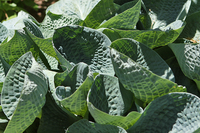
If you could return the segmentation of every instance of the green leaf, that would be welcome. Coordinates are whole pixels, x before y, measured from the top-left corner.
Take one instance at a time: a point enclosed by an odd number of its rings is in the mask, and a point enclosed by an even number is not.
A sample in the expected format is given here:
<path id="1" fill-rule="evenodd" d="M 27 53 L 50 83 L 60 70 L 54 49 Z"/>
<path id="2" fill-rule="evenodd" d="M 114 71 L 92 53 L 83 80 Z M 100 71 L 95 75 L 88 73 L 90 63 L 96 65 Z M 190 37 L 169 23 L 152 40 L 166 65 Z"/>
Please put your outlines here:
<path id="1" fill-rule="evenodd" d="M 112 76 L 100 74 L 98 75 L 97 75 L 94 82 L 88 95 L 88 101 L 93 104 L 96 108 L 102 111 L 111 115 L 115 115 L 120 116 L 126 115 L 130 109 L 133 103 L 134 99 L 133 93 L 125 89 L 121 83 L 119 83 L 118 78 Z"/>
<path id="2" fill-rule="evenodd" d="M 39 127 L 37 132 L 40 133 L 46 133 L 44 132 L 53 133 L 65 133 L 65 130 L 72 124 L 81 119 L 68 112 L 64 111 L 62 107 L 58 106 L 57 104 L 49 92 L 48 92 L 46 96 L 46 102 L 42 110 L 42 116 L 41 118 Z"/>
<path id="3" fill-rule="evenodd" d="M 72 113 L 77 115 L 81 115 L 83 117 L 85 116 L 87 111 L 88 111 L 87 108 L 87 103 L 86 101 L 88 92 L 90 89 L 94 80 L 92 77 L 88 76 L 79 88 L 70 96 L 66 98 L 61 101 L 60 100 L 61 105 Z"/>
<path id="4" fill-rule="evenodd" d="M 8 35 L 8 30 L 1 22 L 0 25 L 0 44 L 8 37 L 7 33 Z"/>
<path id="5" fill-rule="evenodd" d="M 152 22 L 152 29 L 157 29 L 157 28 L 161 29 L 171 23 L 177 20 L 181 20 L 184 21 L 189 11 L 191 3 L 191 0 L 181 0 L 177 1 L 169 0 L 159 0 L 161 1 L 154 0 L 148 1 L 150 0 L 143 0 L 144 4 L 145 5 Z"/>
<path id="6" fill-rule="evenodd" d="M 91 72 L 103 73 L 107 73 L 111 75 L 114 75 L 113 67 L 111 62 L 109 50 L 109 47 L 111 43 L 107 36 L 96 30 L 85 27 L 77 26 L 65 26 L 67 27 L 63 27 L 56 30 L 53 37 L 53 42 L 55 47 L 69 62 L 73 62 L 75 64 L 82 62 L 88 64 Z"/>
<path id="7" fill-rule="evenodd" d="M 138 0 L 138 1 L 132 8 L 128 9 L 125 11 L 116 16 L 113 17 L 100 26 L 100 28 L 112 28 L 128 30 L 129 29 L 134 29 L 136 24 L 137 23 L 139 19 L 139 15 L 141 7 L 141 0 Z"/>
<path id="8" fill-rule="evenodd" d="M 105 125 L 91 122 L 85 119 L 81 119 L 83 120 L 78 120 L 80 121 L 76 122 L 69 127 L 66 132 L 67 133 L 101 133 L 99 132 L 106 133 L 127 133 L 126 130 L 125 130 L 122 128 L 118 126 L 109 125 Z"/>
<path id="9" fill-rule="evenodd" d="M 182 31 L 184 27 L 184 23 L 181 22 L 183 21 L 177 21 L 166 27 L 166 31 L 154 30 L 115 30 L 121 37 L 122 38 L 131 38 L 140 42 L 146 45 L 152 49 L 157 47 L 164 46 L 175 41 L 178 37 Z M 170 28 L 171 26 L 172 28 L 174 23 L 175 26 L 174 27 L 176 27 L 176 25 L 179 25 L 179 28 L 175 30 L 171 30 Z M 168 27 L 170 30 L 167 30 Z M 183 23 L 183 27 L 182 25 Z"/>
<path id="10" fill-rule="evenodd" d="M 182 32 L 180 36 L 180 38 L 185 38 L 192 41 L 192 42 L 196 43 L 200 43 L 200 29 L 199 31 L 200 27 L 200 21 L 199 14 L 200 16 L 200 11 L 198 12 L 196 12 L 186 18 L 186 25 Z"/>
<path id="11" fill-rule="evenodd" d="M 22 132 L 26 130 L 33 122 L 35 119 L 39 114 L 42 108 L 45 103 L 45 96 L 47 92 L 48 86 L 47 80 L 45 76 L 42 72 L 41 66 L 37 63 L 33 57 L 31 52 L 28 52 L 16 61 L 10 69 L 5 80 L 3 87 L 2 94 L 2 99 L 1 97 L 3 111 L 10 120 L 6 128 L 5 133 L 8 132 Z"/>
<path id="12" fill-rule="evenodd" d="M 146 103 L 150 103 L 152 101 L 156 98 L 162 96 L 171 92 L 179 92 L 186 91 L 185 87 L 179 86 L 175 83 L 166 79 L 164 79 L 155 74 L 148 70 L 143 67 L 125 55 L 113 49 L 111 49 L 111 57 L 113 64 L 115 72 L 120 81 L 123 85 L 125 89 L 129 90 L 134 93 L 135 97 L 140 100 Z"/>
<path id="13" fill-rule="evenodd" d="M 200 117 L 199 111 L 200 101 L 199 97 L 189 93 L 174 92 L 158 98 L 153 101 L 148 105 L 140 118 L 132 127 L 127 130 L 129 133 L 136 132 L 170 132 L 174 133 L 183 132 L 193 132 L 200 127 Z"/>
<path id="14" fill-rule="evenodd" d="M 62 73 L 57 73 L 54 78 L 55 86 L 55 87 L 60 86 L 66 86 L 64 87 L 69 86 L 71 89 L 71 93 L 74 93 L 84 81 L 87 77 L 88 72 L 89 74 L 89 69 L 87 64 L 80 62 L 69 71 L 67 70 Z"/>
<path id="15" fill-rule="evenodd" d="M 72 25 L 85 25 L 88 27 L 95 28 L 100 25 L 103 20 L 107 19 L 112 15 L 115 13 L 115 8 L 112 0 L 79 0 L 73 1 L 75 0 L 71 0 L 65 1 L 67 0 L 61 0 L 48 7 L 46 11 L 46 15 L 43 22 L 41 23 L 41 27 L 43 31 L 44 29 L 44 34 L 48 34 L 48 29 L 53 30 L 59 28 L 63 26 Z"/>
<path id="16" fill-rule="evenodd" d="M 163 59 L 154 51 L 143 44 L 139 42 L 132 39 L 128 39 L 122 38 L 123 39 L 119 39 L 113 42 L 112 43 L 110 47 L 111 47 L 124 54 L 129 57 L 137 63 L 139 64 L 148 70 L 149 70 L 161 77 L 165 79 L 168 79 L 174 82 L 175 82 L 175 79 L 173 73 L 171 69 Z"/>
<path id="17" fill-rule="evenodd" d="M 130 112 L 126 117 L 122 116 L 113 116 L 99 110 L 92 105 L 92 103 L 88 102 L 88 107 L 89 111 L 94 119 L 98 124 L 104 124 L 118 126 L 124 128 L 126 130 L 136 123 L 136 121 L 140 118 L 141 114 L 137 112 Z"/>
<path id="18" fill-rule="evenodd" d="M 200 44 L 177 44 L 173 43 L 168 45 L 170 47 L 174 53 L 178 61 L 179 65 L 181 69 L 185 75 L 186 76 L 191 79 L 195 81 L 197 85 L 199 90 L 200 90 L 200 69 L 199 65 L 200 51 L 199 53 Z"/>
<path id="19" fill-rule="evenodd" d="M 113 0 L 100 0 L 98 3 L 91 11 L 84 20 L 85 25 L 88 27 L 92 28 L 96 28 L 105 20 L 109 18 L 115 14 L 116 10 L 114 5 Z"/>

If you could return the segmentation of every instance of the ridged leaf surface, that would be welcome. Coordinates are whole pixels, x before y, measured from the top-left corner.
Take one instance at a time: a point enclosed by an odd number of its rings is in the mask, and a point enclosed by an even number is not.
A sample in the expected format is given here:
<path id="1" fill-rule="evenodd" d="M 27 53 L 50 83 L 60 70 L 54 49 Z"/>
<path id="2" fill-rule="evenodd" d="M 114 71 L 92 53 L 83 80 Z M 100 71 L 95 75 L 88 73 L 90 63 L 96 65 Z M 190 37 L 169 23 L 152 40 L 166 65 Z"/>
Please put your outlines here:
<path id="1" fill-rule="evenodd" d="M 111 62 L 109 49 L 108 47 L 110 46 L 111 42 L 106 35 L 93 29 L 87 28 L 88 27 L 74 26 L 65 26 L 67 27 L 63 27 L 56 30 L 53 37 L 53 42 L 55 47 L 67 60 L 76 64 L 80 62 L 84 62 L 84 63 L 88 64 L 91 72 L 103 73 L 107 73 L 111 75 L 114 75 L 113 67 Z"/>
<path id="2" fill-rule="evenodd" d="M 140 118 L 132 127 L 127 130 L 129 133 L 146 132 L 154 132 L 158 133 L 165 132 L 174 133 L 185 132 L 183 133 L 189 132 L 193 132 L 199 128 L 200 126 L 200 116 L 199 111 L 200 113 L 199 105 L 200 107 L 200 101 L 199 97 L 189 93 L 174 92 L 158 98 L 156 99 L 148 105 Z"/>
<path id="3" fill-rule="evenodd" d="M 113 42 L 112 41 L 111 47 L 122 53 L 126 55 L 139 64 L 148 70 L 152 71 L 154 73 L 163 78 L 168 79 L 174 82 L 175 82 L 175 78 L 171 69 L 163 59 L 154 51 L 143 44 L 139 42 L 132 39 L 119 39 Z"/>
<path id="4" fill-rule="evenodd" d="M 6 128 L 5 133 L 16 132 L 22 132 L 26 130 L 34 121 L 35 119 L 39 114 L 42 108 L 45 103 L 45 97 L 48 87 L 47 80 L 45 76 L 42 72 L 41 66 L 36 62 L 31 53 L 32 52 L 27 52 L 29 53 L 24 54 L 20 59 L 16 61 L 9 71 L 5 81 L 4 84 L 2 92 L 2 99 L 1 97 L 3 110 L 4 112 L 10 120 Z M 13 74 L 15 75 L 13 78 Z"/>
<path id="5" fill-rule="evenodd" d="M 111 57 L 115 71 L 116 74 L 120 81 L 126 89 L 132 91 L 137 99 L 138 99 L 144 102 L 148 103 L 152 101 L 156 98 L 162 96 L 171 92 L 179 92 L 186 91 L 185 87 L 179 86 L 175 83 L 166 79 L 164 79 L 153 73 L 140 65 L 125 55 L 113 49 L 111 49 Z"/>

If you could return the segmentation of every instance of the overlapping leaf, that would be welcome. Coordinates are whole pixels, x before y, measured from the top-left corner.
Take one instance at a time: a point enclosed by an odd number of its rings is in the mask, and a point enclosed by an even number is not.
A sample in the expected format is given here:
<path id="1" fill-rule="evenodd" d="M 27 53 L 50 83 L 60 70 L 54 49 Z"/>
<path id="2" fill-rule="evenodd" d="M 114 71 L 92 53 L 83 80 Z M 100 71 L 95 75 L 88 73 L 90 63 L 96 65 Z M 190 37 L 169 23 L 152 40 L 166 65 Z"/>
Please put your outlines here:
<path id="1" fill-rule="evenodd" d="M 84 63 L 88 64 L 91 72 L 103 73 L 107 73 L 111 75 L 114 75 L 113 67 L 111 61 L 110 56 L 109 47 L 111 43 L 107 36 L 106 36 L 100 32 L 96 31 L 96 30 L 85 27 L 77 26 L 65 26 L 67 27 L 63 27 L 56 30 L 53 37 L 53 42 L 55 47 L 67 60 L 76 64 L 80 62 L 84 62 Z"/>
<path id="2" fill-rule="evenodd" d="M 122 116 L 127 114 L 131 107 L 133 103 L 133 93 L 125 89 L 121 83 L 119 83 L 118 78 L 112 76 L 99 74 L 101 75 L 97 75 L 94 82 L 88 95 L 88 101 L 92 103 L 96 108 L 102 111 L 111 115 L 115 115 Z"/>
<path id="3" fill-rule="evenodd" d="M 141 114 L 137 112 L 130 112 L 126 117 L 122 116 L 113 116 L 99 110 L 92 105 L 92 103 L 88 102 L 88 107 L 89 111 L 95 120 L 98 124 L 104 124 L 118 126 L 124 128 L 126 130 L 131 127 L 131 126 L 135 124 L 136 121 L 140 118 Z"/>
<path id="4" fill-rule="evenodd" d="M 148 70 L 152 71 L 154 73 L 163 78 L 168 79 L 174 82 L 176 82 L 175 81 L 173 73 L 171 69 L 167 64 L 157 53 L 141 43 L 132 39 L 119 39 L 113 42 L 112 41 L 111 47 L 122 53 L 126 55 L 139 64 Z"/>
<path id="5" fill-rule="evenodd" d="M 81 120 L 80 119 L 69 112 L 64 111 L 62 107 L 58 106 L 56 102 L 54 100 L 50 93 L 47 93 L 46 98 L 46 103 L 43 108 L 42 111 L 42 116 L 41 118 L 39 127 L 37 132 L 40 133 L 48 132 L 49 133 L 53 133 L 57 132 L 61 133 L 65 133 L 65 130 L 71 125 L 75 122 L 79 120 Z"/>
<path id="6" fill-rule="evenodd" d="M 61 0 L 52 5 L 48 7 L 46 11 L 46 15 L 44 20 L 41 24 L 41 28 L 43 32 L 48 32 L 48 29 L 51 30 L 64 26 L 72 24 L 75 25 L 85 25 L 88 27 L 94 28 L 100 25 L 103 20 L 107 19 L 112 15 L 115 13 L 115 7 L 112 0 L 75 0 L 77 1 L 71 0 Z M 44 33 L 45 35 L 49 33 Z"/>
<path id="7" fill-rule="evenodd" d="M 181 69 L 186 76 L 191 79 L 195 81 L 200 91 L 200 68 L 199 64 L 200 58 L 200 44 L 175 44 L 171 43 L 173 44 L 169 44 L 170 49 L 171 48 L 175 55 L 177 59 Z"/>
<path id="8" fill-rule="evenodd" d="M 166 79 L 164 79 L 146 69 L 125 55 L 113 49 L 111 49 L 111 57 L 115 71 L 116 74 L 122 84 L 123 84 L 124 88 L 133 92 L 136 98 L 144 102 L 148 103 L 152 101 L 156 98 L 162 96 L 171 92 L 179 92 L 186 91 L 185 87 L 179 86 L 175 83 Z"/>
<path id="9" fill-rule="evenodd" d="M 69 133 L 76 133 L 74 132 L 81 133 L 100 133 L 98 132 L 107 133 L 128 133 L 122 128 L 117 126 L 109 125 L 105 125 L 91 122 L 85 119 L 81 119 L 83 120 L 80 120 L 69 127 L 66 132 Z"/>
<path id="10" fill-rule="evenodd" d="M 39 114 L 45 102 L 45 97 L 48 87 L 47 80 L 43 73 L 42 72 L 41 66 L 36 62 L 31 53 L 32 52 L 28 52 L 21 57 L 13 64 L 8 73 L 4 83 L 3 85 L 2 96 L 1 98 L 3 111 L 10 120 L 6 128 L 5 133 L 8 132 L 21 132 L 25 131 L 25 129 L 31 125 L 35 119 Z"/>
<path id="11" fill-rule="evenodd" d="M 148 105 L 140 118 L 132 127 L 127 130 L 129 133 L 136 132 L 168 132 L 172 133 L 183 132 L 193 132 L 199 128 L 200 128 L 200 116 L 199 111 L 200 101 L 199 97 L 189 93 L 174 92 L 158 98 L 156 99 Z"/>
<path id="12" fill-rule="evenodd" d="M 80 87 L 70 96 L 60 101 L 61 105 L 72 113 L 76 114 L 77 115 L 81 115 L 83 117 L 85 116 L 87 111 L 88 111 L 87 107 L 87 103 L 86 101 L 88 93 L 88 92 L 90 89 L 92 85 L 93 81 L 93 77 L 87 77 Z"/>
<path id="13" fill-rule="evenodd" d="M 200 43 L 200 28 L 199 24 L 200 26 L 200 21 L 199 14 L 200 16 L 200 11 L 196 12 L 192 14 L 186 18 L 186 24 L 185 29 L 184 27 L 182 34 L 181 32 L 180 38 L 183 37 L 181 38 L 186 38 L 186 39 L 190 40 L 195 43 Z"/>
<path id="14" fill-rule="evenodd" d="M 159 0 L 161 1 L 154 0 L 148 1 L 150 0 L 143 0 L 144 4 L 145 5 L 152 22 L 152 29 L 160 28 L 164 27 L 173 22 L 177 20 L 182 20 L 184 21 L 190 8 L 191 2 L 191 0 L 181 0 L 177 1 L 171 0 Z"/>
<path id="15" fill-rule="evenodd" d="M 137 0 L 139 1 L 131 8 L 126 10 L 118 15 L 113 17 L 101 25 L 100 28 L 104 27 L 105 28 L 111 28 L 122 29 L 127 30 L 134 29 L 136 24 L 137 23 L 139 19 L 139 15 L 141 7 L 141 0 Z"/>

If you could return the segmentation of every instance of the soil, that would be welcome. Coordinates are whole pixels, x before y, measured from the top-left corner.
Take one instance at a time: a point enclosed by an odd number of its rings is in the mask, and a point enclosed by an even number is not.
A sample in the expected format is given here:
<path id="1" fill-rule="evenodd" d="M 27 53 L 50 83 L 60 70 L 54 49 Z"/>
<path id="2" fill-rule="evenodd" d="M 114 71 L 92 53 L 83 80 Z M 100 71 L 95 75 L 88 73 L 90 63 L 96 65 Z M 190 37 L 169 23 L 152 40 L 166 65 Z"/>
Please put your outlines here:
<path id="1" fill-rule="evenodd" d="M 47 7 L 52 4 L 56 2 L 57 1 L 59 0 L 34 0 L 34 1 L 38 6 L 38 11 L 34 11 L 36 10 L 30 8 L 28 7 L 24 9 L 27 11 L 28 11 L 28 13 L 32 15 L 38 22 L 42 22 L 45 16 L 45 12 Z"/>

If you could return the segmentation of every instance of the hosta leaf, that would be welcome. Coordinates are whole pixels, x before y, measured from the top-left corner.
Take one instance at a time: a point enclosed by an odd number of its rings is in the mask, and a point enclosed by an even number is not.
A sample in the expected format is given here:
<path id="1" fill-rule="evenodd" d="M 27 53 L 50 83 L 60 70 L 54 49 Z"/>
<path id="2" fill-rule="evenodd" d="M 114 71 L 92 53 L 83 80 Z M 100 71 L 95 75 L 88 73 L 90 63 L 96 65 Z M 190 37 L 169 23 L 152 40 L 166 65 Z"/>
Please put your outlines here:
<path id="1" fill-rule="evenodd" d="M 130 112 L 126 117 L 122 116 L 113 116 L 99 110 L 92 105 L 92 103 L 88 102 L 88 107 L 89 111 L 94 119 L 98 124 L 104 124 L 118 126 L 124 128 L 126 130 L 131 127 L 131 126 L 135 124 L 136 121 L 140 118 L 141 114 L 137 112 Z"/>
<path id="2" fill-rule="evenodd" d="M 200 54 L 199 48 L 200 50 L 200 44 L 177 44 L 173 43 L 168 45 L 172 50 L 174 53 L 178 61 L 179 65 L 181 69 L 185 75 L 186 76 L 191 79 L 195 81 L 200 91 L 200 68 L 199 64 Z"/>
<path id="3" fill-rule="evenodd" d="M 167 31 L 153 30 L 115 30 L 117 29 L 113 30 L 118 33 L 121 37 L 122 38 L 131 38 L 140 42 L 144 44 L 145 44 L 152 49 L 156 47 L 163 46 L 164 46 L 175 41 L 178 37 L 182 31 L 184 27 L 184 23 L 181 22 L 183 21 L 177 21 L 172 24 L 168 26 L 169 28 L 169 30 L 168 31 L 166 26 L 165 29 Z M 180 25 L 178 26 L 180 27 L 174 30 L 171 30 L 170 27 L 176 27 L 176 25 Z"/>
<path id="4" fill-rule="evenodd" d="M 143 67 L 125 55 L 113 49 L 111 49 L 111 57 L 115 71 L 116 74 L 120 81 L 126 89 L 132 91 L 137 99 L 138 99 L 146 103 L 148 103 L 152 101 L 156 98 L 162 96 L 171 92 L 179 92 L 186 91 L 185 87 L 179 86 L 175 83 L 166 79 L 164 79 L 155 74 L 148 70 Z"/>
<path id="5" fill-rule="evenodd" d="M 100 28 L 104 27 L 105 28 L 109 28 L 124 29 L 128 30 L 129 29 L 134 29 L 135 26 L 139 19 L 139 15 L 141 7 L 141 0 L 138 0 L 138 1 L 132 8 L 128 9 L 125 11 L 116 16 L 113 17 L 100 26 Z"/>
<path id="6" fill-rule="evenodd" d="M 191 5 L 189 11 L 188 16 L 199 11 L 200 11 L 200 2 L 197 0 L 191 0 Z"/>
<path id="7" fill-rule="evenodd" d="M 8 37 L 7 33 L 8 35 L 8 30 L 1 22 L 0 25 L 0 44 Z"/>
<path id="8" fill-rule="evenodd" d="M 158 0 L 160 1 L 154 0 L 150 0 L 152 1 L 147 0 L 143 0 L 144 4 L 145 5 L 152 22 L 152 29 L 160 28 L 164 27 L 173 22 L 177 20 L 182 20 L 184 21 L 186 17 L 190 7 L 191 1 L 192 0 L 181 0 L 177 1 L 171 0 Z"/>
<path id="9" fill-rule="evenodd" d="M 73 113 L 77 115 L 82 115 L 80 116 L 84 117 L 87 111 L 87 103 L 86 101 L 88 92 L 91 87 L 94 80 L 92 77 L 87 77 L 80 87 L 70 96 L 60 101 L 61 105 L 72 113 Z"/>
<path id="10" fill-rule="evenodd" d="M 21 57 L 16 61 L 10 69 L 4 83 L 2 93 L 2 98 L 1 98 L 3 110 L 4 112 L 10 120 L 7 127 L 6 128 L 5 133 L 8 132 L 21 132 L 25 131 L 25 129 L 31 125 L 35 119 L 39 114 L 42 108 L 45 103 L 45 97 L 48 87 L 47 80 L 45 76 L 42 72 L 41 66 L 36 62 L 31 53 L 32 52 L 28 52 Z"/>
<path id="11" fill-rule="evenodd" d="M 71 91 L 73 94 L 84 81 L 87 77 L 88 72 L 89 74 L 89 69 L 87 64 L 80 62 L 69 71 L 67 70 L 62 73 L 57 73 L 54 78 L 55 82 L 55 87 L 60 86 L 69 86 L 71 89 Z"/>
<path id="12" fill-rule="evenodd" d="M 73 124 L 67 129 L 66 133 L 101 133 L 99 132 L 106 133 L 127 133 L 126 130 L 125 130 L 122 128 L 117 126 L 109 125 L 105 125 L 91 122 L 85 119 L 81 119 L 83 120 L 80 120 L 77 122 Z"/>
<path id="13" fill-rule="evenodd" d="M 111 75 L 114 75 L 113 67 L 111 62 L 109 50 L 108 46 L 109 47 L 111 43 L 107 36 L 98 31 L 86 27 L 74 26 L 65 26 L 67 27 L 63 27 L 56 30 L 53 37 L 53 42 L 55 47 L 67 60 L 76 64 L 80 62 L 84 62 L 84 63 L 88 64 L 91 72 L 103 73 L 107 73 Z"/>
<path id="14" fill-rule="evenodd" d="M 149 48 L 143 44 L 139 42 L 132 39 L 119 39 L 113 42 L 112 41 L 111 47 L 122 53 L 126 55 L 139 64 L 148 70 L 152 71 L 154 73 L 163 78 L 168 79 L 174 82 L 175 82 L 175 79 L 173 73 L 171 69 L 163 59 L 154 51 Z"/>
<path id="15" fill-rule="evenodd" d="M 196 96 L 192 94 L 188 93 L 174 92 L 158 98 L 153 101 L 148 105 L 140 118 L 131 128 L 127 130 L 129 133 L 138 132 L 167 132 L 171 133 L 186 132 L 193 132 L 200 127 L 200 113 L 199 115 L 200 109 L 199 110 L 200 103 L 200 99 Z"/>
<path id="16" fill-rule="evenodd" d="M 130 109 L 133 103 L 133 93 L 132 93 L 129 91 L 128 91 L 119 83 L 118 78 L 112 76 L 99 74 L 101 75 L 96 76 L 95 80 L 92 86 L 88 96 L 88 100 L 98 109 L 102 111 L 111 115 L 117 115 L 119 116 L 126 115 Z"/>
<path id="17" fill-rule="evenodd" d="M 100 0 L 99 2 L 91 11 L 87 16 L 84 21 L 84 22 L 87 27 L 96 28 L 105 20 L 112 16 L 116 11 L 113 1 L 114 0 Z"/>
<path id="18" fill-rule="evenodd" d="M 0 55 L 0 83 L 3 82 L 4 82 L 6 75 L 11 66 L 6 62 L 5 61 Z M 0 88 L 1 90 L 1 86 Z"/>
<path id="19" fill-rule="evenodd" d="M 37 132 L 40 133 L 47 133 L 45 132 L 52 133 L 65 133 L 65 130 L 72 124 L 80 119 L 69 112 L 64 111 L 62 108 L 63 107 L 58 106 L 56 102 L 54 100 L 50 93 L 47 93 L 46 98 L 46 102 L 42 110 L 42 116 L 41 118 L 39 127 Z"/>
<path id="20" fill-rule="evenodd" d="M 190 40 L 195 43 L 200 43 L 200 24 L 199 20 L 200 22 L 199 14 L 200 16 L 200 11 L 196 12 L 186 18 L 186 24 L 185 29 L 184 27 L 182 34 L 181 32 L 180 39 L 181 37 L 184 38 L 188 38 L 186 39 Z"/>
<path id="21" fill-rule="evenodd" d="M 41 24 L 41 29 L 45 31 L 46 32 L 48 32 L 48 29 L 51 30 L 59 28 L 63 26 L 70 25 L 85 25 L 88 27 L 94 28 L 100 25 L 103 20 L 108 19 L 111 15 L 115 13 L 115 8 L 112 0 L 75 0 L 77 1 L 71 0 L 60 0 L 47 8 L 46 13 L 47 13 L 45 17 L 43 22 Z"/>

